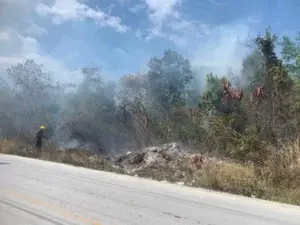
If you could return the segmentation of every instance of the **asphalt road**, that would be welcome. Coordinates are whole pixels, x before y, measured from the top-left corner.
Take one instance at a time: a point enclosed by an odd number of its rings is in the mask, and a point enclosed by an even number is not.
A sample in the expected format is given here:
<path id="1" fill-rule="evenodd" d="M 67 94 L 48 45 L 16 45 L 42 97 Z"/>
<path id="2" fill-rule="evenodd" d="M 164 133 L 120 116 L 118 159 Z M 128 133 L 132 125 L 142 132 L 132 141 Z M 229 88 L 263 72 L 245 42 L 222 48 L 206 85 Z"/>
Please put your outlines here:
<path id="1" fill-rule="evenodd" d="M 105 225 L 219 225 L 300 225 L 300 207 L 292 206 L 215 192 L 200 189 L 196 189 L 138 178 L 91 170 L 37 160 L 5 155 L 0 154 L 0 225 L 29 225 L 33 224 L 42 225 L 84 224 Z"/>

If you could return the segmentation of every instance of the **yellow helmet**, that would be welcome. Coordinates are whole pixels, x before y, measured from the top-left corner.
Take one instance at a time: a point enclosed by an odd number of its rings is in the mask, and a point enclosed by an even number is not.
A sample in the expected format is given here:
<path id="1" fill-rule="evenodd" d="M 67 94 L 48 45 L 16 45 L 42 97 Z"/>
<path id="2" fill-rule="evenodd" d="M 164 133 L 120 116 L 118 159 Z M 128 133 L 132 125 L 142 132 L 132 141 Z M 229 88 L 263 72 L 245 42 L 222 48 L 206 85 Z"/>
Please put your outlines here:
<path id="1" fill-rule="evenodd" d="M 45 126 L 40 126 L 40 129 L 45 129 Z"/>

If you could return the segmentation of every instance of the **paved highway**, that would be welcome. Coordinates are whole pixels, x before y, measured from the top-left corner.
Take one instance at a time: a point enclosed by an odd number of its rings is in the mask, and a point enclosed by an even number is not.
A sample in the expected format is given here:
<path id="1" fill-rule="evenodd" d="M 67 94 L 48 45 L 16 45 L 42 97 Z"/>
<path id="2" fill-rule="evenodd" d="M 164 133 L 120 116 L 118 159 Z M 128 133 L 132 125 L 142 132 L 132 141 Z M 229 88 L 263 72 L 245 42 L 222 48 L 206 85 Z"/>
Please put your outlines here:
<path id="1" fill-rule="evenodd" d="M 286 205 L 204 190 L 191 188 L 122 175 L 91 170 L 60 164 L 25 158 L 0 154 L 0 225 L 51 225 L 87 224 L 96 225 L 222 225 L 228 224 L 233 225 L 300 225 L 300 207 Z"/>

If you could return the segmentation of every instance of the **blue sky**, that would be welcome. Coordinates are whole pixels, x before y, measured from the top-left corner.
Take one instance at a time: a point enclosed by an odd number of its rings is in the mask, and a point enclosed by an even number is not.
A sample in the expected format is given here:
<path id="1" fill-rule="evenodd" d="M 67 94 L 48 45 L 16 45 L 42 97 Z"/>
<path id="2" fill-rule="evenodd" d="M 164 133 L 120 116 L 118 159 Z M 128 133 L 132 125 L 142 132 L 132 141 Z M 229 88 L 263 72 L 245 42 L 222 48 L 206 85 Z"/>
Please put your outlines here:
<path id="1" fill-rule="evenodd" d="M 204 67 L 216 73 L 226 73 L 229 66 L 238 72 L 243 58 L 249 49 L 242 46 L 239 42 L 243 42 L 259 33 L 261 34 L 270 25 L 273 31 L 282 35 L 293 35 L 300 30 L 297 25 L 300 18 L 300 2 L 296 0 L 188 0 L 28 0 L 0 0 L 0 12 L 2 18 L 0 24 L 0 44 L 5 47 L 0 50 L 0 69 L 4 70 L 7 66 L 30 57 L 44 64 L 46 69 L 53 71 L 55 78 L 65 81 L 75 81 L 78 77 L 78 69 L 96 64 L 102 64 L 106 76 L 114 80 L 125 74 L 138 72 L 143 69 L 150 57 L 162 55 L 164 49 L 170 48 L 176 50 L 191 60 L 193 67 L 198 68 Z"/>

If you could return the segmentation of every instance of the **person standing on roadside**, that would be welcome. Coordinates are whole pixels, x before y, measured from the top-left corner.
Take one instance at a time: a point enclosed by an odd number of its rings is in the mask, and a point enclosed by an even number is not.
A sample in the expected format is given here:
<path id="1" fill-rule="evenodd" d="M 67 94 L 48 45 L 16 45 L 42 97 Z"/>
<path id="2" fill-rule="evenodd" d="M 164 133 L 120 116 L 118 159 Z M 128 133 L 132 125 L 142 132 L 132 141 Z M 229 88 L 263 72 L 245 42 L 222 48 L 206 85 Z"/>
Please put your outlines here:
<path id="1" fill-rule="evenodd" d="M 43 144 L 43 138 L 46 138 L 44 135 L 45 126 L 40 126 L 40 129 L 37 131 L 36 136 L 36 147 L 38 150 L 40 152 L 42 148 Z"/>

